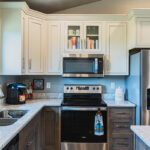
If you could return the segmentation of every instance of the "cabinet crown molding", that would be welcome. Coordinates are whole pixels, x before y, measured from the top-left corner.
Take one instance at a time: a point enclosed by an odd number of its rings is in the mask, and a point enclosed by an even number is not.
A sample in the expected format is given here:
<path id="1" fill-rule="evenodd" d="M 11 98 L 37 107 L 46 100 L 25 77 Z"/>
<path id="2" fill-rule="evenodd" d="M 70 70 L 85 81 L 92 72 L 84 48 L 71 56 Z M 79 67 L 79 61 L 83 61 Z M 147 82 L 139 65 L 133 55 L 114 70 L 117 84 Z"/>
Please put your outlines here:
<path id="1" fill-rule="evenodd" d="M 0 2 L 0 8 L 23 8 L 23 6 L 29 7 L 28 6 L 26 3 L 27 2 Z"/>
<path id="2" fill-rule="evenodd" d="M 133 17 L 150 17 L 150 8 L 137 8 L 139 9 L 135 8 L 131 10 L 128 14 L 128 20 L 129 20 Z"/>

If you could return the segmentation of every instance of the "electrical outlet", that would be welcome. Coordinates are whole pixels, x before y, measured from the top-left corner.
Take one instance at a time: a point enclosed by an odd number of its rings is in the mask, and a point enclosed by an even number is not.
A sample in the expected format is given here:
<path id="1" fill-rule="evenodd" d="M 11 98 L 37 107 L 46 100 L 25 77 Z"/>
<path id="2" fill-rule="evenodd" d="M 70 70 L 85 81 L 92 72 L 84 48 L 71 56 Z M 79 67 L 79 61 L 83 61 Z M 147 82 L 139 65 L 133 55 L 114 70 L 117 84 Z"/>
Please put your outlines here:
<path id="1" fill-rule="evenodd" d="M 111 82 L 111 89 L 114 90 L 115 88 L 115 82 Z"/>
<path id="2" fill-rule="evenodd" d="M 49 90 L 51 88 L 51 84 L 52 83 L 48 82 L 47 81 L 46 86 Z"/>

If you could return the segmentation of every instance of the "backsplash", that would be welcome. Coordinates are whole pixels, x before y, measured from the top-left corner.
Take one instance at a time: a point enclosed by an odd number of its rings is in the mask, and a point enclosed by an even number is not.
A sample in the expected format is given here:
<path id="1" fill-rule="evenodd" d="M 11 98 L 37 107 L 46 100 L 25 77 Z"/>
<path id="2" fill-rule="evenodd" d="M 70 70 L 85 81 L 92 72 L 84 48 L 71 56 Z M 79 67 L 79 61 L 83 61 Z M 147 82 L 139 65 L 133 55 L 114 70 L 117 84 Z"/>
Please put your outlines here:
<path id="1" fill-rule="evenodd" d="M 45 86 L 44 90 L 34 90 L 34 93 L 63 93 L 63 88 L 64 84 L 98 84 L 103 85 L 103 90 L 104 96 L 108 99 L 112 99 L 113 95 L 114 97 L 115 89 L 111 89 L 111 84 L 112 82 L 115 83 L 115 88 L 119 87 L 119 86 L 125 90 L 125 77 L 123 76 L 106 76 L 103 78 L 63 78 L 60 76 L 37 76 L 31 75 L 33 76 L 1 76 L 0 79 L 0 84 L 2 85 L 5 96 L 6 94 L 6 84 L 9 82 L 32 82 L 34 78 L 35 79 L 44 79 L 44 86 Z M 50 82 L 51 84 L 51 88 L 49 89 L 46 88 L 46 82 Z"/>
<path id="2" fill-rule="evenodd" d="M 44 83 L 45 87 L 44 90 L 39 91 L 35 91 L 33 92 L 50 93 L 63 93 L 63 88 L 64 84 L 99 84 L 104 86 L 103 89 L 103 93 L 114 93 L 115 91 L 115 89 L 111 89 L 111 82 L 114 82 L 116 88 L 120 86 L 121 88 L 125 89 L 125 77 L 123 76 L 106 76 L 103 78 L 63 78 L 60 76 L 21 76 L 18 78 L 20 82 L 29 81 L 33 81 L 33 79 L 44 79 Z M 50 82 L 51 84 L 51 88 L 49 89 L 46 88 L 46 82 Z"/>

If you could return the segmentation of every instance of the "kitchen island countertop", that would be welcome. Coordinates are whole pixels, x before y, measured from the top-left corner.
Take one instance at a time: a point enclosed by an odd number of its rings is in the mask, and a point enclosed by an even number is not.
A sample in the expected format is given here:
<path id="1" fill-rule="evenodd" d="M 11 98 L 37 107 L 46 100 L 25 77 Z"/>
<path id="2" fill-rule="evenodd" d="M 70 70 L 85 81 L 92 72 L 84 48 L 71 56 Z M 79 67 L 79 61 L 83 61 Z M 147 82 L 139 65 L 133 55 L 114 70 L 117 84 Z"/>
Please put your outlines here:
<path id="1" fill-rule="evenodd" d="M 133 125 L 135 126 L 131 126 L 131 129 L 137 137 L 139 137 L 150 149 L 150 126 L 148 126 L 140 125 L 142 126 L 138 125 Z"/>

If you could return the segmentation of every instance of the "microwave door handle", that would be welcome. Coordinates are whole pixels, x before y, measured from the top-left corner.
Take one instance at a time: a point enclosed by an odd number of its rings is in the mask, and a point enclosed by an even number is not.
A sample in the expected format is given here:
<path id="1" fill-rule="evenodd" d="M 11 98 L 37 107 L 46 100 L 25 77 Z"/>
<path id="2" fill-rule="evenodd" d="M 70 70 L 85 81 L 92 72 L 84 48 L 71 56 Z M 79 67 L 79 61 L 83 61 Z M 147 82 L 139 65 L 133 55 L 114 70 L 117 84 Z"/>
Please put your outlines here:
<path id="1" fill-rule="evenodd" d="M 95 58 L 95 74 L 99 73 L 98 72 L 98 58 Z"/>

